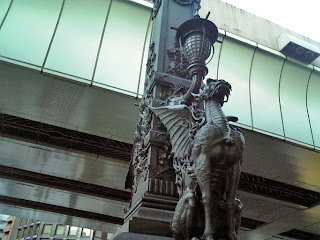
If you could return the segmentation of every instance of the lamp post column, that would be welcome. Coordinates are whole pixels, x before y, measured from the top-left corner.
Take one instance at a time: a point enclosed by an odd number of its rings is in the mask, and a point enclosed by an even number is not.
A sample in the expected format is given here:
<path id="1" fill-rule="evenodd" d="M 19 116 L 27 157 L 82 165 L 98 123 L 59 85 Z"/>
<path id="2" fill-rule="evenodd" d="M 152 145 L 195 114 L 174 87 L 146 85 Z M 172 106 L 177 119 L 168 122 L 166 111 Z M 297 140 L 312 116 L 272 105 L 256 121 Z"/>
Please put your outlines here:
<path id="1" fill-rule="evenodd" d="M 131 202 L 126 211 L 125 222 L 120 231 L 165 236 L 171 236 L 170 223 L 178 199 L 177 188 L 175 184 L 176 178 L 175 173 L 170 155 L 170 144 L 164 127 L 160 123 L 159 119 L 152 114 L 148 106 L 156 105 L 165 99 L 176 90 L 174 85 L 177 80 L 183 88 L 188 89 L 191 83 L 190 79 L 176 77 L 168 74 L 172 68 L 173 61 L 168 50 L 175 46 L 177 29 L 182 23 L 194 17 L 200 6 L 200 0 L 154 0 L 154 7 L 152 15 L 153 19 L 153 27 L 151 36 L 144 89 L 144 94 L 140 103 L 139 110 L 140 117 L 134 139 L 132 158 L 126 180 L 126 188 L 130 189 L 132 193 L 132 197 Z M 178 56 L 179 52 L 173 57 L 177 60 Z"/>

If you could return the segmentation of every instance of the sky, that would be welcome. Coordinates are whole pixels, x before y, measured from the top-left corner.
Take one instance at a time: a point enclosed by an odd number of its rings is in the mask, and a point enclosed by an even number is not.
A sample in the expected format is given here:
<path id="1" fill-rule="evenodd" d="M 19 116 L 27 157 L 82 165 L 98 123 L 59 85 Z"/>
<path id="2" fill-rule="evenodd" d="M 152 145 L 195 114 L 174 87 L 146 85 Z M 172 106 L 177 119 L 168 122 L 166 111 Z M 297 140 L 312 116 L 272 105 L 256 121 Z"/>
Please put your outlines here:
<path id="1" fill-rule="evenodd" d="M 305 36 L 318 42 L 320 42 L 320 0 L 221 0 L 223 1 L 261 17 L 300 34 Z"/>

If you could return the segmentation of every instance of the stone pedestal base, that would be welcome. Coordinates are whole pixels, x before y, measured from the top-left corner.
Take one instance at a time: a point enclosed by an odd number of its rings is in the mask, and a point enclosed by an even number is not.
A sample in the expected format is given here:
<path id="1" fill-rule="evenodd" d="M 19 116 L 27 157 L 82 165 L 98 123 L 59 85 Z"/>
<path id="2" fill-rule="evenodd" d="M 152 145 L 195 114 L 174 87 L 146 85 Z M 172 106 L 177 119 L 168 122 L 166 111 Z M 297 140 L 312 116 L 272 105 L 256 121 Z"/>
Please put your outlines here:
<path id="1" fill-rule="evenodd" d="M 117 236 L 130 236 L 125 234 L 120 235 L 120 233 L 136 233 L 150 235 L 154 235 L 158 237 L 157 239 L 167 239 L 165 238 L 159 238 L 160 236 L 167 237 L 171 237 L 171 231 L 170 226 L 172 218 L 178 199 L 176 198 L 168 197 L 146 193 L 142 199 L 136 205 L 131 207 L 125 219 L 125 222 L 118 232 L 116 239 L 121 239 Z M 127 239 L 133 239 L 132 237 Z M 150 237 L 145 239 L 151 239 Z"/>

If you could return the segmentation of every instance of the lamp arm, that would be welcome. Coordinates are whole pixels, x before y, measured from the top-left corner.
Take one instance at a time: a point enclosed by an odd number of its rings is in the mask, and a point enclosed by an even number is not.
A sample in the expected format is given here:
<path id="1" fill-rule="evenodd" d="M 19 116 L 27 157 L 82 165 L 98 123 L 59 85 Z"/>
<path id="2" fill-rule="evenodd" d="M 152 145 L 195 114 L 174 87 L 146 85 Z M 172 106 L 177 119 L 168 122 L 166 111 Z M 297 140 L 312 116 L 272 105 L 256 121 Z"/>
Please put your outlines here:
<path id="1" fill-rule="evenodd" d="M 194 97 L 191 93 L 196 94 L 198 93 L 200 88 L 202 84 L 203 76 L 200 74 L 193 74 L 192 77 L 192 82 L 190 87 L 187 92 L 183 97 L 183 101 L 188 105 L 190 105 Z"/>

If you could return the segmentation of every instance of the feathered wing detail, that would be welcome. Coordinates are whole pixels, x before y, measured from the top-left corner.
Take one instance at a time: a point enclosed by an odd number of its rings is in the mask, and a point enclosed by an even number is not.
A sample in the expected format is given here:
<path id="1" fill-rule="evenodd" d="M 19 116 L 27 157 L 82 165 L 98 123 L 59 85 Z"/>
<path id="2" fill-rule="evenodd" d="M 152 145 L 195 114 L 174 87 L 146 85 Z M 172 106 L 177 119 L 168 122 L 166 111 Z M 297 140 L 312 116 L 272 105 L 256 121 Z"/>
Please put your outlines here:
<path id="1" fill-rule="evenodd" d="M 168 134 L 170 135 L 170 139 L 172 146 L 172 153 L 174 154 L 174 158 L 180 159 L 184 159 L 188 157 L 192 142 L 192 139 L 190 134 L 190 130 L 194 122 L 191 112 L 187 105 L 173 105 L 175 106 L 153 107 L 149 107 L 154 113 L 157 117 L 159 117 L 161 121 L 167 129 Z"/>

